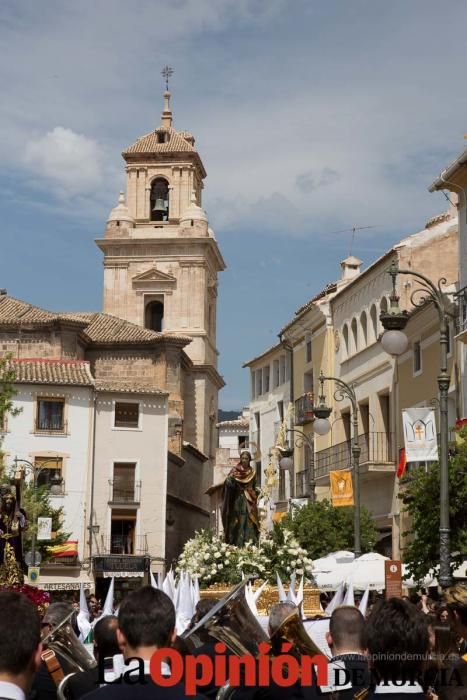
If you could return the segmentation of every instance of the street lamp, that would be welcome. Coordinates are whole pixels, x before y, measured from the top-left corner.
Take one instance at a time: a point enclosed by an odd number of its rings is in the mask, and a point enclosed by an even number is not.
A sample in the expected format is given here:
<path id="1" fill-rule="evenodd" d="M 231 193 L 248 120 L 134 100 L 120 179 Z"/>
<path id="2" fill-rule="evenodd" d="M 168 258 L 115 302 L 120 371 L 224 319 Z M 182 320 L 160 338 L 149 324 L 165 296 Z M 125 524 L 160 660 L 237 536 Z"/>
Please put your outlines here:
<path id="1" fill-rule="evenodd" d="M 399 268 L 395 259 L 387 271 L 392 279 L 392 293 L 390 299 L 390 308 L 380 315 L 381 323 L 386 330 L 381 339 L 382 347 L 390 354 L 396 356 L 404 352 L 408 344 L 407 338 L 403 332 L 408 320 L 408 312 L 399 308 L 399 297 L 396 292 L 397 274 L 409 275 L 420 281 L 420 286 L 411 293 L 411 303 L 419 308 L 428 303 L 433 303 L 438 311 L 440 324 L 440 371 L 437 379 L 439 392 L 440 438 L 440 458 L 439 462 L 440 480 L 440 524 L 439 529 L 440 551 L 439 582 L 442 588 L 452 585 L 450 558 L 449 489 L 448 453 L 448 400 L 449 378 L 447 370 L 447 359 L 449 339 L 449 318 L 453 316 L 452 312 L 453 304 L 442 290 L 442 286 L 447 282 L 445 278 L 441 278 L 437 285 L 421 273 Z"/>
<path id="2" fill-rule="evenodd" d="M 33 477 L 33 488 L 35 494 L 37 490 L 37 480 L 42 471 L 48 468 L 46 465 L 38 466 L 25 459 L 20 459 L 15 456 L 14 460 L 15 470 L 15 476 L 22 477 L 24 471 L 31 473 Z M 55 475 L 51 480 L 51 484 L 50 491 L 52 495 L 60 495 L 62 491 L 62 479 Z M 30 566 L 38 566 L 40 563 L 40 558 L 36 565 L 36 532 L 34 527 L 31 536 L 31 562 Z M 37 526 L 37 520 L 38 516 L 33 511 L 32 516 L 32 520 L 35 526 Z M 51 458 L 58 465 L 59 457 Z M 19 463 L 26 466 L 18 467 Z M 35 503 L 34 505 L 34 510 L 35 512 Z"/>
<path id="3" fill-rule="evenodd" d="M 296 428 L 291 429 L 286 429 L 286 434 L 290 433 L 299 436 L 295 441 L 296 447 L 301 448 L 305 442 L 310 450 L 311 461 L 310 466 L 310 477 L 308 482 L 311 501 L 315 502 L 315 491 L 316 485 L 315 476 L 314 447 L 312 442 L 308 436 L 301 430 Z M 293 466 L 292 456 L 294 450 L 285 448 L 277 447 L 281 455 L 279 462 L 280 469 L 291 469 Z"/>
<path id="4" fill-rule="evenodd" d="M 350 400 L 352 408 L 352 445 L 351 449 L 352 457 L 353 484 L 354 498 L 354 554 L 357 559 L 361 554 L 360 531 L 360 494 L 359 461 L 361 451 L 358 440 L 358 405 L 354 388 L 350 386 L 342 380 L 333 376 L 326 377 L 321 371 L 319 380 L 320 382 L 320 389 L 319 404 L 314 409 L 314 414 L 317 418 L 313 424 L 313 428 L 318 434 L 323 435 L 327 434 L 332 427 L 328 419 L 332 409 L 325 405 L 324 386 L 324 381 L 333 381 L 337 386 L 334 396 L 337 401 L 341 401 L 347 398 Z"/>

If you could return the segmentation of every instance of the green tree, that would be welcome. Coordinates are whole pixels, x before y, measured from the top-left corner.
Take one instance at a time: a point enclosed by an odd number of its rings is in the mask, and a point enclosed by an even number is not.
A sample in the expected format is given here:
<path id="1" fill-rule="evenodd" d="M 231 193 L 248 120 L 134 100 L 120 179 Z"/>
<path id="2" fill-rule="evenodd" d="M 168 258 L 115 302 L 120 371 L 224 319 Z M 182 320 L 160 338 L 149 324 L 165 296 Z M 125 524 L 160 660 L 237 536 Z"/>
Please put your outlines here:
<path id="1" fill-rule="evenodd" d="M 344 550 L 354 550 L 354 507 L 335 507 L 327 500 L 307 504 L 301 508 L 297 509 L 282 519 L 280 525 L 292 531 L 301 545 L 313 559 L 319 558 L 328 554 L 333 551 Z M 361 551 L 365 553 L 373 550 L 377 539 L 377 532 L 370 514 L 363 506 L 360 511 Z"/>
<path id="2" fill-rule="evenodd" d="M 64 512 L 63 507 L 59 508 L 53 508 L 50 502 L 49 492 L 46 485 L 35 489 L 31 483 L 23 487 L 21 495 L 21 507 L 25 510 L 28 523 L 28 527 L 23 533 L 23 554 L 31 550 L 32 533 L 37 534 L 37 517 L 48 517 L 52 518 L 52 532 L 56 534 L 51 541 L 45 540 L 36 541 L 36 551 L 40 551 L 43 562 L 52 559 L 52 555 L 47 551 L 47 547 L 63 544 L 69 539 L 70 533 L 63 530 L 63 524 Z"/>
<path id="3" fill-rule="evenodd" d="M 401 496 L 404 507 L 403 512 L 409 515 L 410 529 L 402 534 L 409 539 L 404 548 L 404 559 L 409 573 L 416 581 L 422 579 L 439 564 L 440 483 L 438 462 L 431 464 L 426 471 L 424 467 L 411 469 L 401 481 Z M 451 568 L 454 569 L 462 563 L 467 551 L 467 428 L 458 431 L 461 440 L 456 447 L 456 453 L 449 458 L 449 483 Z"/>

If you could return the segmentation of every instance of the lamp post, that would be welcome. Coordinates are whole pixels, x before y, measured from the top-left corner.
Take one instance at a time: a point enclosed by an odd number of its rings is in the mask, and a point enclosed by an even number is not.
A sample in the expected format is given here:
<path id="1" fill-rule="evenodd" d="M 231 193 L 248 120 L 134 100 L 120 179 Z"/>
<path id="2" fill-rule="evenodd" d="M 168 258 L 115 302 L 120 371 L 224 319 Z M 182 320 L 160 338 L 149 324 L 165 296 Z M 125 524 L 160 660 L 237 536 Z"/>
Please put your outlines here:
<path id="1" fill-rule="evenodd" d="M 319 405 L 314 408 L 315 421 L 312 428 L 319 434 L 323 435 L 327 434 L 331 428 L 328 418 L 332 410 L 325 404 L 324 387 L 324 381 L 333 381 L 337 386 L 334 396 L 337 401 L 341 401 L 346 398 L 349 399 L 352 407 L 352 429 L 351 444 L 354 502 L 354 554 L 357 559 L 361 554 L 360 529 L 360 493 L 359 462 L 361 450 L 358 440 L 358 405 L 354 388 L 342 380 L 331 376 L 327 377 L 321 372 L 319 377 L 320 385 Z"/>
<path id="2" fill-rule="evenodd" d="M 15 478 L 22 478 L 24 471 L 27 471 L 33 475 L 33 488 L 35 494 L 37 491 L 37 481 L 39 476 L 44 470 L 49 468 L 44 465 L 38 466 L 25 459 L 17 458 L 16 455 L 14 459 L 15 471 Z M 34 526 L 31 537 L 31 562 L 30 566 L 35 566 L 41 563 L 36 564 L 36 532 Z M 53 476 L 50 490 L 53 495 L 59 495 L 61 491 L 62 478 Z M 35 511 L 35 503 L 34 506 L 34 511 L 32 514 L 32 520 L 35 526 L 37 526 L 37 517 Z M 58 463 L 59 457 L 51 458 L 51 460 L 55 459 L 56 466 Z M 18 467 L 19 464 L 25 465 Z"/>
<path id="3" fill-rule="evenodd" d="M 441 289 L 448 281 L 443 277 L 436 284 L 420 272 L 399 268 L 396 260 L 393 260 L 387 272 L 392 278 L 392 290 L 389 309 L 379 316 L 385 331 L 380 341 L 385 351 L 394 356 L 402 354 L 408 346 L 408 340 L 403 330 L 408 322 L 408 312 L 400 309 L 398 296 L 396 290 L 397 275 L 409 275 L 419 280 L 420 286 L 411 293 L 411 303 L 416 307 L 421 307 L 426 304 L 433 303 L 439 313 L 440 329 L 440 371 L 437 379 L 439 391 L 440 447 L 439 469 L 440 473 L 440 518 L 439 533 L 440 549 L 439 582 L 442 588 L 452 585 L 450 557 L 449 489 L 448 452 L 448 400 L 449 378 L 447 370 L 447 359 L 449 339 L 449 318 L 453 316 L 452 310 L 453 304 Z"/>
<path id="4" fill-rule="evenodd" d="M 310 476 L 308 482 L 311 502 L 315 502 L 315 492 L 316 486 L 315 475 L 314 448 L 313 444 L 309 437 L 301 430 L 296 428 L 292 428 L 290 429 L 286 429 L 286 434 L 295 434 L 299 435 L 295 442 L 296 447 L 301 448 L 305 442 L 310 450 L 311 461 L 310 468 Z M 282 455 L 278 465 L 283 469 L 290 469 L 293 464 L 290 454 L 291 450 L 285 449 L 277 446 Z"/>

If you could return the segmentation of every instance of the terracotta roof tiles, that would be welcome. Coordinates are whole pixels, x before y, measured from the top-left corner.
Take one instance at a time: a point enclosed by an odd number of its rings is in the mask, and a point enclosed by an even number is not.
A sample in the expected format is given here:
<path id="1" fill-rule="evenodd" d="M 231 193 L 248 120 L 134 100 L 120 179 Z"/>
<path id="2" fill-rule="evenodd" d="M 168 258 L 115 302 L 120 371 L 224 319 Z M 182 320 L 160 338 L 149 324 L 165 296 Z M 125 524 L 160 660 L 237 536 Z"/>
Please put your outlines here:
<path id="1" fill-rule="evenodd" d="M 145 153 L 190 152 L 197 152 L 193 145 L 194 141 L 193 136 L 187 132 L 178 132 L 172 127 L 158 127 L 153 131 L 138 138 L 136 142 L 128 147 L 122 154 L 124 156 L 128 154 Z M 161 134 L 166 140 L 160 143 Z"/>
<path id="2" fill-rule="evenodd" d="M 92 386 L 94 381 L 90 371 L 89 362 L 80 360 L 46 359 L 25 358 L 11 360 L 10 367 L 16 372 L 16 377 L 15 382 L 24 383 L 53 384 L 83 386 Z"/>

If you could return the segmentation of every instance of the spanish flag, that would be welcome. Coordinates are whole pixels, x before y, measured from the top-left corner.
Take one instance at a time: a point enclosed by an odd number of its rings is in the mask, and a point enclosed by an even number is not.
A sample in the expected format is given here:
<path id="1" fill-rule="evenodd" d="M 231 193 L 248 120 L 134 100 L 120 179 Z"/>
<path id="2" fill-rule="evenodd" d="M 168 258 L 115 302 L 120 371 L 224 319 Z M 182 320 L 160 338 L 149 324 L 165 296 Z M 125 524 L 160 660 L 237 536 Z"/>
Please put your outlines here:
<path id="1" fill-rule="evenodd" d="M 68 541 L 60 545 L 58 545 L 47 547 L 47 551 L 55 558 L 64 557 L 78 557 L 78 541 L 76 540 L 74 541 Z"/>
<path id="2" fill-rule="evenodd" d="M 352 474 L 350 470 L 341 470 L 337 471 L 330 471 L 330 478 L 332 503 L 333 507 L 350 506 L 354 505 L 353 493 Z"/>
<path id="3" fill-rule="evenodd" d="M 405 448 L 401 448 L 399 451 L 399 462 L 397 470 L 397 478 L 402 478 L 405 472 L 407 462 L 406 459 L 406 455 Z"/>

